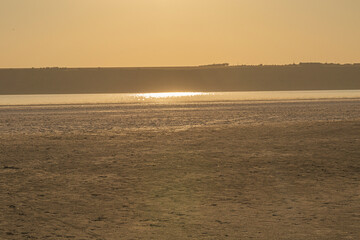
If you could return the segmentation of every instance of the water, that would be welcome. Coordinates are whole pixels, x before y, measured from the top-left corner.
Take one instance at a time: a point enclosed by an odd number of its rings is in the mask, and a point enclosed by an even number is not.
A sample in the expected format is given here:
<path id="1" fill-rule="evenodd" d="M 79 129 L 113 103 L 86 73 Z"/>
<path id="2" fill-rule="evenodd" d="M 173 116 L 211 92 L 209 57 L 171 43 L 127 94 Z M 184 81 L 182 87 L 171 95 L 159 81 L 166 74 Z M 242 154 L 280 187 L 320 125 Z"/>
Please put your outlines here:
<path id="1" fill-rule="evenodd" d="M 42 105 L 65 104 L 89 104 L 112 103 L 162 103 L 185 102 L 196 102 L 205 101 L 209 102 L 214 101 L 242 101 L 281 100 L 298 100 L 321 99 L 347 99 L 360 98 L 360 90 L 320 90 L 318 91 L 263 91 L 241 92 L 180 92 L 158 93 L 124 94 L 58 94 L 26 95 L 0 95 L 0 105 L 4 106 L 9 105 Z"/>

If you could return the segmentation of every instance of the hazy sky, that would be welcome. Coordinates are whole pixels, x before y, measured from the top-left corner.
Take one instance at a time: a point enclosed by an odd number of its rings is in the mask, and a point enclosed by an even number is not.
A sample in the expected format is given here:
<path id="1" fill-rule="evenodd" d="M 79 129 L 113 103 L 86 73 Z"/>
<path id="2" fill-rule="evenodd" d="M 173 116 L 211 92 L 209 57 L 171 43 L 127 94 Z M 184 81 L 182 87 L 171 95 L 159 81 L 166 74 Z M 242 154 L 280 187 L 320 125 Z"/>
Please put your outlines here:
<path id="1" fill-rule="evenodd" d="M 280 64 L 304 61 L 339 62 L 360 62 L 360 0 L 355 0 L 0 0 L 0 68 L 9 67 L 34 67 L 57 66 L 77 67 L 118 66 L 161 66 L 194 65 L 225 62 L 232 64 Z"/>

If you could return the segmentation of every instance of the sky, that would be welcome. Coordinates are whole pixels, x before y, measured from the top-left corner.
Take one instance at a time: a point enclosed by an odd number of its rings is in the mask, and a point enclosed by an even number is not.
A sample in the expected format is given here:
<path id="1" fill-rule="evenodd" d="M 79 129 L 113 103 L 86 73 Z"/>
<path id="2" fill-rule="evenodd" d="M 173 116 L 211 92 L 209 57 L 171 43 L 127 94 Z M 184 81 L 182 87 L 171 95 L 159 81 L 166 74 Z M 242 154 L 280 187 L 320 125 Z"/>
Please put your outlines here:
<path id="1" fill-rule="evenodd" d="M 303 62 L 325 62 L 348 63 L 360 62 L 360 0 L 355 0 L 0 0 L 0 68 L 45 67 L 120 67 L 165 66 L 185 66 L 217 63 L 244 64 L 285 64 Z"/>

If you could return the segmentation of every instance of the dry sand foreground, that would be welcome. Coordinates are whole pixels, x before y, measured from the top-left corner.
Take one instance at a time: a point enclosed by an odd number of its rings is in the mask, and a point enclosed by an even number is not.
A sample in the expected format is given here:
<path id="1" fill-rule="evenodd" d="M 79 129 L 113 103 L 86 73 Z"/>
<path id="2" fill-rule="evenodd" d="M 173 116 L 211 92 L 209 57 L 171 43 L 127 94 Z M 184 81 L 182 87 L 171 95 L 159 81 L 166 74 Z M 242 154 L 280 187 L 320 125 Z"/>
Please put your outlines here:
<path id="1" fill-rule="evenodd" d="M 293 239 L 360 239 L 360 100 L 340 101 L 209 103 L 166 105 L 108 105 L 0 107 L 0 239 Z"/>

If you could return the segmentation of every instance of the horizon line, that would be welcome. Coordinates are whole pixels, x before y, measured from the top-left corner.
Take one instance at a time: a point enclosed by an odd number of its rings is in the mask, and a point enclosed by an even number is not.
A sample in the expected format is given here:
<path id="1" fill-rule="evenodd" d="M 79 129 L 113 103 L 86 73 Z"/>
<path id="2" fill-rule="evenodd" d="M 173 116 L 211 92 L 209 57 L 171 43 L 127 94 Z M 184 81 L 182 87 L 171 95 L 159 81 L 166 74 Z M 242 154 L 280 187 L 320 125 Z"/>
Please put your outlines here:
<path id="1" fill-rule="evenodd" d="M 279 64 L 237 64 L 232 65 L 228 63 L 218 63 L 199 65 L 167 66 L 126 66 L 128 67 L 120 66 L 109 66 L 87 67 L 83 66 L 79 67 L 54 66 L 34 67 L 0 67 L 0 70 L 8 70 L 12 69 L 16 70 L 27 69 L 118 69 L 123 68 L 121 69 L 140 68 L 208 68 L 214 68 L 218 67 L 219 68 L 224 67 L 222 68 L 231 67 L 255 67 L 278 66 L 286 66 L 309 65 L 338 65 L 342 66 L 347 65 L 360 65 L 360 62 L 345 63 L 327 62 L 297 62 L 299 63 Z"/>

